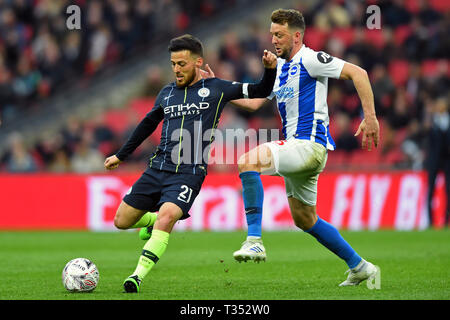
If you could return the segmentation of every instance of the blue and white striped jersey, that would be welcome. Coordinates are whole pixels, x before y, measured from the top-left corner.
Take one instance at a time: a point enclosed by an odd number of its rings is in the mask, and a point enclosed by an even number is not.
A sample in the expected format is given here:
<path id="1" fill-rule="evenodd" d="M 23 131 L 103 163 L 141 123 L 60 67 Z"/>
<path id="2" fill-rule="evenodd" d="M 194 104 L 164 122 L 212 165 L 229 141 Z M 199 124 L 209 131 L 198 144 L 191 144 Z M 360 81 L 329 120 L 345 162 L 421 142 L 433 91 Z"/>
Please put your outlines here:
<path id="1" fill-rule="evenodd" d="M 294 138 L 314 141 L 321 144 L 330 150 L 334 150 L 336 146 L 329 132 L 329 121 L 327 100 L 328 78 L 339 78 L 345 61 L 331 56 L 324 52 L 317 52 L 303 45 L 290 62 L 284 59 L 278 58 L 277 69 L 277 77 L 271 95 L 267 98 L 272 99 L 276 96 L 278 109 L 282 120 L 282 129 L 285 139 Z"/>

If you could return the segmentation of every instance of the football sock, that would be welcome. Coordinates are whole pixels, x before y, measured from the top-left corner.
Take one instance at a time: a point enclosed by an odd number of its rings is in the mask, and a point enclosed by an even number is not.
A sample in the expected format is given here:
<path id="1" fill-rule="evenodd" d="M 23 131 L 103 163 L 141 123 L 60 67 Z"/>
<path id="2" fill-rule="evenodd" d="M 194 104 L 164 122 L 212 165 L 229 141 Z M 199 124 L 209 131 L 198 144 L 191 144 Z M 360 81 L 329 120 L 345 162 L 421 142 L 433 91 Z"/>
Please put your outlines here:
<path id="1" fill-rule="evenodd" d="M 169 237 L 169 233 L 159 230 L 153 230 L 152 236 L 146 243 L 143 248 L 143 250 L 138 262 L 138 264 L 133 274 L 138 276 L 142 280 L 150 271 L 165 251 L 168 244 Z"/>
<path id="2" fill-rule="evenodd" d="M 248 171 L 246 172 L 242 172 L 239 176 L 241 180 L 243 188 L 243 197 L 246 216 L 247 223 L 248 227 L 248 236 L 255 237 L 261 237 L 262 210 L 263 206 L 264 191 L 259 172 L 253 171 Z"/>
<path id="3" fill-rule="evenodd" d="M 343 238 L 335 227 L 319 217 L 317 221 L 313 227 L 304 231 L 315 237 L 319 242 L 346 262 L 350 269 L 354 268 L 361 262 L 361 258 L 355 251 Z"/>
<path id="4" fill-rule="evenodd" d="M 137 228 L 141 228 L 148 227 L 154 225 L 155 222 L 157 217 L 157 213 L 153 212 L 147 212 L 142 216 L 140 220 L 130 227 L 130 229 Z"/>

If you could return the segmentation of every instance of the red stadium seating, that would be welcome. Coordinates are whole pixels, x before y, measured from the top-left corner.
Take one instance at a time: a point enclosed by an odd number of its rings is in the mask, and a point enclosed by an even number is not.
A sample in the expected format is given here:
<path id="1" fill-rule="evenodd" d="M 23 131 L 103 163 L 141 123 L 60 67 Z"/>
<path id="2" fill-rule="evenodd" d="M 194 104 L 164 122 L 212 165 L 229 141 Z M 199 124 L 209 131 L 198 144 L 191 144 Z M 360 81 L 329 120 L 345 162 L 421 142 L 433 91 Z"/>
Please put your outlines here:
<path id="1" fill-rule="evenodd" d="M 385 39 L 382 30 L 375 29 L 371 30 L 370 29 L 366 29 L 365 32 L 365 40 L 366 42 L 371 44 L 377 48 L 380 49 L 385 45 Z"/>
<path id="2" fill-rule="evenodd" d="M 353 28 L 338 28 L 340 29 L 335 29 L 331 32 L 330 37 L 331 38 L 337 38 L 341 40 L 345 46 L 346 47 L 347 47 L 353 43 L 354 39 L 355 29 Z"/>
<path id="3" fill-rule="evenodd" d="M 404 25 L 402 26 L 398 26 L 394 31 L 394 39 L 396 44 L 400 45 L 404 43 L 404 42 L 412 32 L 412 30 L 410 26 L 408 25 Z"/>
<path id="4" fill-rule="evenodd" d="M 449 60 L 426 60 L 422 63 L 421 67 L 422 73 L 425 77 L 433 77 L 437 74 L 439 65 L 441 63 L 445 65 L 447 71 L 447 75 L 450 76 L 450 65 Z"/>
<path id="5" fill-rule="evenodd" d="M 128 123 L 128 117 L 127 115 L 128 109 L 123 109 L 119 110 L 112 110 L 105 113 L 105 122 L 107 126 L 117 134 L 121 134 L 127 129 Z"/>
<path id="6" fill-rule="evenodd" d="M 389 76 L 390 74 L 392 80 L 396 86 L 401 86 L 405 84 L 408 78 L 409 74 L 409 62 L 405 60 L 394 60 L 389 64 L 388 68 Z"/>
<path id="7" fill-rule="evenodd" d="M 438 11 L 443 12 L 450 10 L 450 1 L 446 0 L 430 0 L 430 3 L 431 7 Z"/>
<path id="8" fill-rule="evenodd" d="M 308 48 L 309 47 L 314 50 L 322 50 L 327 40 L 328 36 L 327 32 L 326 32 L 314 27 L 310 27 L 306 29 L 304 37 L 304 42 L 308 44 Z"/>

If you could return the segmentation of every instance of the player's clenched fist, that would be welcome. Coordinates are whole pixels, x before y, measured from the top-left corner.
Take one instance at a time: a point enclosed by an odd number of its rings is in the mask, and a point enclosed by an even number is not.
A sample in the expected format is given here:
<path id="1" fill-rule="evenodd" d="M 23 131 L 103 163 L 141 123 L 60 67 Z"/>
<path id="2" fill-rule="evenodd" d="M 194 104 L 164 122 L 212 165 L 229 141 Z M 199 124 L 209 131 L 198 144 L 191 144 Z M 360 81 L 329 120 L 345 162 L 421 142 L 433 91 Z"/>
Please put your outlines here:
<path id="1" fill-rule="evenodd" d="M 265 68 L 272 68 L 270 69 L 276 68 L 277 64 L 277 56 L 273 53 L 267 50 L 264 50 L 262 61 L 264 65 Z"/>
<path id="2" fill-rule="evenodd" d="M 114 155 L 109 157 L 105 160 L 104 165 L 105 169 L 109 170 L 113 170 L 113 169 L 117 168 L 122 161 L 117 158 L 118 157 Z"/>

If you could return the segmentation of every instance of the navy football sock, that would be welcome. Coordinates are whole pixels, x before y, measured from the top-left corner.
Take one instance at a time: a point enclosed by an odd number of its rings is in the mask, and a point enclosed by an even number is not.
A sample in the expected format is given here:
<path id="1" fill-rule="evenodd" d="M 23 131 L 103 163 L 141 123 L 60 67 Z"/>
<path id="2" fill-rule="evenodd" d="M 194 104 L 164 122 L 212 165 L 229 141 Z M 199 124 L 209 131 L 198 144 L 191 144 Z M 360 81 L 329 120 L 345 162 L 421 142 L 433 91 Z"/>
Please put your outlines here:
<path id="1" fill-rule="evenodd" d="M 260 173 L 255 171 L 248 171 L 246 172 L 242 172 L 239 176 L 241 180 L 243 188 L 243 197 L 246 216 L 247 223 L 248 227 L 248 236 L 252 236 L 261 237 L 262 210 L 263 204 L 264 192 L 262 184 L 260 177 Z"/>
<path id="2" fill-rule="evenodd" d="M 362 259 L 355 251 L 343 238 L 335 227 L 319 217 L 317 221 L 311 229 L 304 231 L 315 237 L 319 242 L 346 262 L 351 269 L 357 266 Z"/>

